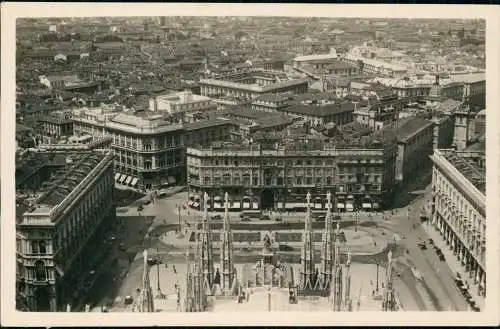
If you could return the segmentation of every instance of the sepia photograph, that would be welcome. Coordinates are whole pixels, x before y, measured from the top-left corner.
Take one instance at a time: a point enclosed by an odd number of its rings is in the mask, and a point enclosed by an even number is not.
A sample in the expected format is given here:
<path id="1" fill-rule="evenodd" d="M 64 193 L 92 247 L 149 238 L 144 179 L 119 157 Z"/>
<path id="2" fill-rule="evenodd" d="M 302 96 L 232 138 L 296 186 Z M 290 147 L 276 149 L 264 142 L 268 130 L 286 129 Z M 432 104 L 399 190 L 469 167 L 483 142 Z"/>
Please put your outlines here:
<path id="1" fill-rule="evenodd" d="M 498 303 L 498 254 L 487 260 L 487 235 L 491 222 L 486 220 L 489 205 L 498 201 L 498 190 L 487 190 L 487 172 L 498 175 L 498 159 L 491 166 L 485 150 L 498 158 L 498 137 L 487 138 L 487 117 L 498 121 L 498 114 L 488 110 L 487 101 L 487 20 L 483 17 L 434 18 L 351 15 L 332 17 L 318 15 L 244 14 L 170 14 L 168 10 L 105 15 L 96 10 L 89 16 L 46 13 L 41 17 L 19 15 L 14 21 L 11 48 L 15 85 L 4 90 L 14 102 L 2 110 L 2 238 L 8 234 L 16 244 L 3 245 L 13 261 L 2 265 L 2 278 L 9 267 L 13 274 L 8 283 L 16 298 L 11 302 L 18 318 L 28 314 L 93 313 L 87 316 L 134 316 L 154 312 L 157 319 L 168 319 L 177 313 L 222 313 L 255 318 L 254 312 L 284 312 L 309 314 L 375 312 L 383 319 L 387 314 L 411 312 L 483 312 L 500 307 L 487 301 L 488 294 Z M 13 231 L 5 229 L 6 211 Z M 12 134 L 3 133 L 7 124 Z M 4 162 L 13 160 L 8 170 Z"/>

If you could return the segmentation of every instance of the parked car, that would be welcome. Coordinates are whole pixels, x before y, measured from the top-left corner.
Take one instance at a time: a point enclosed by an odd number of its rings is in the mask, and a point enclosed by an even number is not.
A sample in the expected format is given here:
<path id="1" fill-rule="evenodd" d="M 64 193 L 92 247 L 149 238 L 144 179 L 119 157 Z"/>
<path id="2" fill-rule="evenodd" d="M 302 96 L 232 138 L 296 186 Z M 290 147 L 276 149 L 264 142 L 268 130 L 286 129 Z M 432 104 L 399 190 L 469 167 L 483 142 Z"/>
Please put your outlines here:
<path id="1" fill-rule="evenodd" d="M 213 220 L 221 220 L 222 218 L 222 216 L 218 214 L 214 215 L 210 218 Z"/>
<path id="2" fill-rule="evenodd" d="M 282 221 L 282 218 L 281 217 L 277 217 L 276 216 L 275 221 L 280 222 Z"/>
<path id="3" fill-rule="evenodd" d="M 267 215 L 262 215 L 260 218 L 260 220 L 270 220 L 271 218 Z"/>
<path id="4" fill-rule="evenodd" d="M 240 220 L 242 220 L 242 222 L 249 222 L 252 220 L 248 217 L 244 217 Z"/>

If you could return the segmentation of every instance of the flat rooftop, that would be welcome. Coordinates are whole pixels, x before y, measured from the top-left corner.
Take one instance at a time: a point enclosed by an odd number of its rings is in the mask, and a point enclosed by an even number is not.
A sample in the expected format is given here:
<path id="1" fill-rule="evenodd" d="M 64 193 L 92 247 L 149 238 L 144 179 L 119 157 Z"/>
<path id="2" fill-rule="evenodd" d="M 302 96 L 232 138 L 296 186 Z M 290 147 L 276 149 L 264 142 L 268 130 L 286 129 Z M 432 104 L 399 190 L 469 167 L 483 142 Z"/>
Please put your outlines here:
<path id="1" fill-rule="evenodd" d="M 486 190 L 486 170 L 478 165 L 470 159 L 463 157 L 459 153 L 452 150 L 447 150 L 442 153 L 447 161 L 452 165 L 471 183 L 485 196 Z"/>

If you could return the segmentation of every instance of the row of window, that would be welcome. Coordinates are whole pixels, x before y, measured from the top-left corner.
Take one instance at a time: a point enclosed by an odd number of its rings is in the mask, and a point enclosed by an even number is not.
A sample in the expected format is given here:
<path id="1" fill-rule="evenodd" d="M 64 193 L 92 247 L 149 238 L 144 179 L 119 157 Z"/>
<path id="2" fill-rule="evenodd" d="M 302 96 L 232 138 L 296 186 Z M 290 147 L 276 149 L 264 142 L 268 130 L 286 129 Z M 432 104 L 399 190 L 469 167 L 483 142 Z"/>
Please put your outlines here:
<path id="1" fill-rule="evenodd" d="M 383 172 L 378 168 L 375 170 L 368 170 L 364 171 L 360 170 L 336 170 L 336 168 L 314 169 L 316 170 L 299 168 L 283 170 L 279 170 L 274 173 L 272 173 L 265 171 L 261 173 L 257 170 L 239 170 L 235 169 L 231 170 L 220 170 L 222 169 L 206 170 L 204 167 L 201 172 L 205 176 L 225 176 L 229 177 L 248 176 L 256 176 L 274 174 L 281 176 L 289 176 L 289 177 L 297 175 L 310 177 L 314 176 L 318 177 L 329 176 L 334 176 L 345 177 L 348 179 L 353 179 L 355 178 L 359 180 L 368 179 L 366 180 L 375 179 L 379 179 Z M 196 167 L 189 167 L 188 171 L 192 173 L 198 173 L 201 171 Z"/>
<path id="2" fill-rule="evenodd" d="M 48 280 L 54 280 L 54 272 L 47 269 L 45 261 L 41 260 L 37 260 L 32 267 L 25 267 L 21 264 L 18 264 L 17 269 L 18 275 L 23 278 L 27 280 L 32 280 L 42 282 Z"/>
<path id="3" fill-rule="evenodd" d="M 319 185 L 332 185 L 335 183 L 361 183 L 359 184 L 367 183 L 373 186 L 381 183 L 381 177 L 377 175 L 364 180 L 359 180 L 354 177 L 347 177 L 340 174 L 337 181 L 331 176 L 325 177 L 304 177 L 300 176 L 296 177 L 274 177 L 265 176 L 260 179 L 260 177 L 251 177 L 245 174 L 241 179 L 238 175 L 234 177 L 226 176 L 221 177 L 219 176 L 212 177 L 208 176 L 203 177 L 202 185 L 241 185 L 250 186 L 250 182 L 254 186 L 260 185 L 262 181 L 266 185 L 274 185 L 283 186 L 285 181 L 287 185 L 310 185 L 314 184 Z M 198 182 L 198 177 L 195 175 L 189 177 L 192 183 Z"/>
<path id="4" fill-rule="evenodd" d="M 433 171 L 433 184 L 436 189 L 442 191 L 445 195 L 449 197 L 452 203 L 450 206 L 455 206 L 460 212 L 464 213 L 467 217 L 471 219 L 474 227 L 484 226 L 484 218 L 479 212 L 474 205 L 473 205 L 468 201 L 466 196 L 460 191 L 450 182 L 435 168 Z"/>
<path id="5" fill-rule="evenodd" d="M 248 159 L 242 158 L 234 159 L 228 158 L 223 160 L 221 159 L 214 159 L 210 158 L 204 159 L 200 159 L 192 157 L 188 157 L 187 164 L 210 166 L 253 166 L 257 165 L 272 166 L 282 166 L 285 164 L 290 167 L 301 166 L 334 166 L 335 162 L 334 159 L 305 159 L 292 159 L 286 160 L 278 159 L 252 158 Z M 342 166 L 346 169 L 338 169 L 347 172 L 352 171 L 372 171 L 379 170 L 371 167 L 362 168 L 355 166 Z M 358 163 L 376 163 L 377 160 L 373 159 L 352 159 Z M 344 160 L 342 159 L 337 159 L 337 162 Z"/>

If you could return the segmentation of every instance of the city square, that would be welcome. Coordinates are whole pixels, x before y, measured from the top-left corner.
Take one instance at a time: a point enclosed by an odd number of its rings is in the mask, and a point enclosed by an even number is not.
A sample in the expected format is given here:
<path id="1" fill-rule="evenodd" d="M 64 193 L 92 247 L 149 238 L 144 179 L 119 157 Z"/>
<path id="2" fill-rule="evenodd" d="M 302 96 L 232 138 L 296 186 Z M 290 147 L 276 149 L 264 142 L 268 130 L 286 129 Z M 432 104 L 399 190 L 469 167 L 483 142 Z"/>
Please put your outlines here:
<path id="1" fill-rule="evenodd" d="M 486 306 L 486 88 L 484 20 L 318 19 L 255 17 L 160 17 L 20 18 L 17 23 L 16 66 L 16 309 L 31 312 L 153 313 L 160 312 L 344 312 L 483 311 Z"/>

